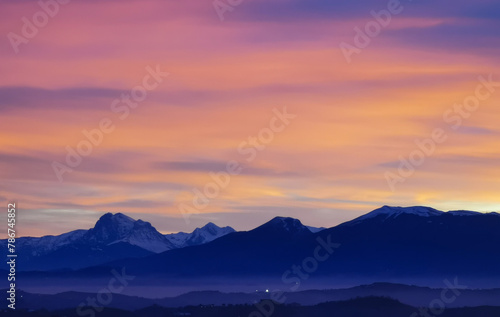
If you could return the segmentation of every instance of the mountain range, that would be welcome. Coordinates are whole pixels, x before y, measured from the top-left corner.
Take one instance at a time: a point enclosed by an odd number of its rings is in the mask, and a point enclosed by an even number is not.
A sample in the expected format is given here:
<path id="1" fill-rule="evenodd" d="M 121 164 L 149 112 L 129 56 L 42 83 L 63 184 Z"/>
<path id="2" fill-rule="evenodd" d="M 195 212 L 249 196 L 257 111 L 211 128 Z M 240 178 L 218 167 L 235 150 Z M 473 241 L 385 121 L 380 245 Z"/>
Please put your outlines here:
<path id="1" fill-rule="evenodd" d="M 493 287 L 500 282 L 500 254 L 497 250 L 500 243 L 500 215 L 496 213 L 481 213 L 469 211 L 456 211 L 444 212 L 428 207 L 393 207 L 385 206 L 360 217 L 331 228 L 312 230 L 295 218 L 277 217 L 252 230 L 236 232 L 230 228 L 220 228 L 211 224 L 187 234 L 162 235 L 148 223 L 119 214 L 105 214 L 96 224 L 95 228 L 85 231 L 75 231 L 56 237 L 46 237 L 30 240 L 25 249 L 19 248 L 20 252 L 37 252 L 36 259 L 22 269 L 44 271 L 23 274 L 34 285 L 50 277 L 54 283 L 58 278 L 63 285 L 66 278 L 81 279 L 106 278 L 112 269 L 120 270 L 126 268 L 127 273 L 136 276 L 135 285 L 193 285 L 193 289 L 200 289 L 198 284 L 211 280 L 212 286 L 226 279 L 235 285 L 258 285 L 263 280 L 264 285 L 271 285 L 270 281 L 288 290 L 306 286 L 310 288 L 321 284 L 323 288 L 348 283 L 358 285 L 376 282 L 394 282 L 441 286 L 444 279 L 452 279 L 458 276 L 468 287 Z M 53 269 L 77 269 L 78 270 L 49 272 Z M 313 257 L 321 255 L 324 260 L 314 261 Z"/>
<path id="2" fill-rule="evenodd" d="M 192 233 L 186 233 L 182 232 L 170 234 L 166 234 L 165 236 L 170 243 L 176 248 L 182 248 L 184 247 L 198 245 L 206 243 L 221 237 L 230 233 L 235 232 L 235 230 L 229 226 L 223 227 L 219 227 L 211 222 L 200 228 L 196 228 Z"/>
<path id="3" fill-rule="evenodd" d="M 133 219 L 121 213 L 105 213 L 96 223 L 94 227 L 88 230 L 77 230 L 56 236 L 32 237 L 23 237 L 15 240 L 19 258 L 19 270 L 37 270 L 76 269 L 101 264 L 111 261 L 126 258 L 138 258 L 153 254 L 184 247 L 206 243 L 235 231 L 229 227 L 221 228 L 212 223 L 196 229 L 191 233 L 161 234 L 148 222 Z M 0 240 L 0 246 L 6 247 L 8 240 Z"/>
<path id="4" fill-rule="evenodd" d="M 203 277 L 236 278 L 271 276 L 282 276 L 293 264 L 302 265 L 305 258 L 311 257 L 320 240 L 340 245 L 329 259 L 314 269 L 314 278 L 320 279 L 337 277 L 353 279 L 374 276 L 382 280 L 411 277 L 415 279 L 446 276 L 463 276 L 469 278 L 486 279 L 500 276 L 500 252 L 496 251 L 500 243 L 500 215 L 496 213 L 478 213 L 467 211 L 442 212 L 428 207 L 412 207 L 406 208 L 384 206 L 368 214 L 337 226 L 314 233 L 309 230 L 297 219 L 278 217 L 250 231 L 232 233 L 203 245 L 173 250 L 148 256 L 139 260 L 129 259 L 108 263 L 112 267 L 125 267 L 133 274 L 159 275 L 169 278 L 198 278 Z M 289 274 L 287 281 L 291 282 L 296 274 Z M 199 259 L 203 259 L 203 265 L 199 265 Z"/>

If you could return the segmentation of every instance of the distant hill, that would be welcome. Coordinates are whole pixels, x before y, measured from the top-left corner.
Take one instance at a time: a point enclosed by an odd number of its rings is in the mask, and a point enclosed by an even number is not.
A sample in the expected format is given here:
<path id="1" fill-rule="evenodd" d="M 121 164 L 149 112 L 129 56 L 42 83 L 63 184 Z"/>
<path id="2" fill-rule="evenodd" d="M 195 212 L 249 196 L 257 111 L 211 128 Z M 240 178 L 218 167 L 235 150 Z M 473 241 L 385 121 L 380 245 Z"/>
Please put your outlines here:
<path id="1" fill-rule="evenodd" d="M 267 316 L 284 317 L 329 317 L 333 316 L 340 317 L 388 317 L 419 316 L 420 308 L 409 306 L 392 299 L 380 297 L 367 297 L 343 301 L 327 302 L 312 306 L 303 306 L 296 304 L 281 305 L 275 304 L 269 305 L 270 301 L 258 302 L 253 305 L 201 305 L 176 308 L 168 308 L 155 305 L 136 310 L 123 310 L 112 308 L 106 308 L 97 314 L 100 316 L 105 317 L 169 317 L 178 316 L 211 317 L 258 316 L 264 316 L 259 310 L 259 306 L 264 308 Z M 500 316 L 500 307 L 479 306 L 481 307 L 451 308 L 444 309 L 439 315 L 445 317 L 475 317 L 479 316 L 492 317 Z M 63 310 L 40 310 L 34 311 L 18 310 L 14 311 L 10 310 L 2 312 L 2 316 L 14 317 L 77 317 L 81 316 L 75 308 Z M 83 307 L 82 311 L 95 312 L 93 307 Z"/>
<path id="2" fill-rule="evenodd" d="M 347 300 L 363 297 L 382 297 L 393 298 L 409 306 L 422 307 L 428 306 L 433 300 L 441 298 L 442 288 L 431 289 L 433 288 L 384 283 L 374 284 L 342 289 L 328 290 L 313 290 L 290 292 L 286 292 L 282 295 L 286 298 L 286 303 L 294 303 L 311 306 L 327 302 Z M 166 307 L 176 307 L 206 305 L 213 305 L 220 306 L 224 304 L 250 304 L 271 298 L 270 294 L 265 292 L 241 293 L 227 293 L 215 291 L 196 291 L 177 296 L 154 299 L 134 296 L 128 296 L 120 294 L 113 294 L 113 300 L 106 307 L 130 310 L 136 310 L 155 305 Z M 96 294 L 77 292 L 65 292 L 52 295 L 46 294 L 35 294 L 18 290 L 18 309 L 40 309 L 57 310 L 76 307 L 87 298 L 92 298 Z M 454 301 L 447 303 L 447 307 L 480 306 L 500 306 L 500 288 L 494 289 L 472 289 L 460 290 L 460 294 Z"/>

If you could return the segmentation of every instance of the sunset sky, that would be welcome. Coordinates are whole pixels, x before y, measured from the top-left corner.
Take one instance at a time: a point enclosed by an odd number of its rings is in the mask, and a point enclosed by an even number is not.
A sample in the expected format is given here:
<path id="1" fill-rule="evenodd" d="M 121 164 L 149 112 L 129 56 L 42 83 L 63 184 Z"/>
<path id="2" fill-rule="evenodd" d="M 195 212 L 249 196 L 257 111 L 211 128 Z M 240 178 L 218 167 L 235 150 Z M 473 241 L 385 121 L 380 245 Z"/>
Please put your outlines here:
<path id="1" fill-rule="evenodd" d="M 80 228 L 90 228 L 104 212 L 119 212 L 151 222 L 161 232 L 189 231 L 210 221 L 239 230 L 248 230 L 278 215 L 299 218 L 307 225 L 331 227 L 384 205 L 425 205 L 444 210 L 500 211 L 500 85 L 481 86 L 480 78 L 500 82 L 500 2 L 493 0 L 402 1 L 400 9 L 366 46 L 346 60 L 340 44 L 355 45 L 356 28 L 362 29 L 376 21 L 370 12 L 389 9 L 386 1 L 276 0 L 245 0 L 220 15 L 211 1 L 131 0 L 72 1 L 59 5 L 59 10 L 34 35 L 16 46 L 12 44 L 13 34 L 23 38 L 23 25 L 42 9 L 36 1 L 0 1 L 0 29 L 2 36 L 0 44 L 0 202 L 6 207 L 9 201 L 18 202 L 18 230 L 20 235 L 58 234 Z M 198 213 L 183 217 L 178 205 L 190 203 L 194 189 L 202 189 L 213 180 L 208 174 L 225 171 L 228 161 L 237 161 L 244 169 Z M 111 121 L 115 130 L 102 136 L 104 141 L 59 181 L 52 163 L 66 164 L 67 147 L 75 149 L 85 137 L 82 131 L 96 129 L 105 117 Z M 386 178 L 388 172 L 397 175 L 400 161 L 419 148 L 414 141 L 429 139 L 436 128 L 447 136 L 404 182 L 397 183 L 392 191 Z M 169 74 L 124 118 L 112 108 L 113 101 L 142 83 L 149 67 Z M 237 148 L 269 127 L 271 118 L 284 109 L 295 117 L 250 159 Z M 460 125 L 455 126 L 450 113 L 466 100 L 473 100 L 479 88 L 484 97 L 474 111 L 462 112 Z"/>

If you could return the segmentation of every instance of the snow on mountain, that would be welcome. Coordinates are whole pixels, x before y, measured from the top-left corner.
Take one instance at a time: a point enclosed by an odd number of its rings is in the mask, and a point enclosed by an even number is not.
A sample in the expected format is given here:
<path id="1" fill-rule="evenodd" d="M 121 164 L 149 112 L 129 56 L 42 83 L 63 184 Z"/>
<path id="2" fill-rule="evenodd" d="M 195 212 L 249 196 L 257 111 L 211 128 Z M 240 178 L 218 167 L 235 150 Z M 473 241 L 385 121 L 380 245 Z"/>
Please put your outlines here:
<path id="1" fill-rule="evenodd" d="M 145 222 L 141 220 L 135 220 L 123 214 L 119 213 L 115 214 L 107 213 L 100 218 L 93 229 L 91 229 L 82 237 L 85 241 L 100 244 L 109 245 L 121 242 L 125 242 L 155 253 L 158 253 L 177 248 L 173 244 L 154 228 L 149 222 Z"/>
<path id="2" fill-rule="evenodd" d="M 218 238 L 226 235 L 236 231 L 230 227 L 219 227 L 211 222 L 201 228 L 198 228 L 194 230 L 189 238 L 186 242 L 187 245 L 197 245 L 206 243 L 214 240 Z"/>
<path id="3" fill-rule="evenodd" d="M 314 273 L 314 279 L 322 280 L 334 276 L 340 276 L 347 281 L 364 279 L 373 281 L 373 275 L 386 281 L 405 276 L 416 280 L 433 279 L 438 283 L 442 283 L 442 276 L 450 275 L 485 280 L 492 276 L 499 280 L 500 274 L 498 268 L 500 260 L 495 251 L 500 243 L 500 216 L 493 214 L 483 214 L 476 216 L 463 217 L 423 207 L 382 207 L 363 218 L 336 226 L 314 234 L 297 219 L 278 217 L 252 230 L 231 234 L 202 245 L 149 256 L 144 259 L 133 259 L 116 262 L 117 267 L 126 266 L 131 274 L 146 274 L 150 280 L 165 274 L 201 280 L 217 276 L 218 280 L 243 279 L 251 281 L 257 276 L 274 278 L 283 274 L 283 268 L 290 267 L 290 263 L 298 263 L 309 257 L 320 240 L 327 241 L 332 251 L 335 246 L 334 259 L 323 262 Z"/>
<path id="4" fill-rule="evenodd" d="M 44 256 L 62 249 L 63 248 L 71 248 L 75 249 L 84 248 L 92 248 L 96 250 L 103 250 L 108 246 L 115 246 L 123 243 L 141 248 L 154 253 L 160 253 L 165 251 L 192 245 L 204 244 L 235 231 L 230 227 L 221 228 L 212 223 L 210 223 L 201 228 L 197 228 L 191 233 L 185 233 L 181 232 L 176 234 L 164 235 L 159 232 L 148 222 L 141 220 L 136 220 L 121 213 L 106 213 L 97 221 L 94 227 L 88 230 L 77 230 L 56 236 L 32 237 L 26 237 L 18 238 L 16 242 L 19 250 L 27 256 L 34 257 Z M 0 240 L 0 246 L 7 247 L 7 240 Z"/>
<path id="5" fill-rule="evenodd" d="M 56 236 L 32 237 L 23 237 L 16 239 L 18 250 L 31 258 L 35 258 L 68 249 L 80 250 L 84 248 L 88 249 L 103 250 L 107 247 L 123 244 L 133 247 L 137 247 L 149 252 L 158 253 L 182 247 L 204 244 L 236 231 L 232 227 L 221 228 L 211 222 L 203 227 L 195 229 L 192 233 L 181 232 L 173 234 L 162 235 L 148 222 L 133 219 L 121 213 L 114 214 L 108 213 L 100 218 L 92 229 L 86 230 L 77 230 Z M 477 212 L 462 210 L 444 212 L 428 207 L 417 206 L 413 207 L 396 207 L 384 206 L 344 224 L 347 225 L 357 224 L 364 220 L 377 218 L 383 221 L 397 218 L 402 215 L 412 215 L 420 217 L 452 216 L 461 217 L 468 217 L 483 214 Z M 325 229 L 305 226 L 297 219 L 282 217 L 277 217 L 255 229 L 258 232 L 262 231 L 271 232 L 283 232 L 294 235 L 316 233 Z M 0 247 L 6 247 L 8 240 L 0 240 Z M 494 215 L 498 213 L 489 213 Z"/>
<path id="6" fill-rule="evenodd" d="M 93 228 L 88 230 L 87 234 L 84 236 L 85 240 L 89 242 L 93 242 L 101 244 L 108 244 L 121 239 L 130 234 L 134 226 L 135 220 L 125 215 L 120 213 L 114 214 L 110 213 L 106 213 L 98 220 Z"/>
<path id="7" fill-rule="evenodd" d="M 29 250 L 30 256 L 37 256 L 46 254 L 56 250 L 67 245 L 69 245 L 82 238 L 82 236 L 88 231 L 84 230 L 76 230 L 56 236 L 32 237 L 23 237 L 16 239 L 16 247 L 20 250 Z M 0 240 L 0 244 L 2 247 L 7 245 L 7 240 Z"/>
<path id="8" fill-rule="evenodd" d="M 163 235 L 177 248 L 182 248 L 191 235 L 191 233 L 179 232 L 177 233 L 167 234 Z"/>
<path id="9" fill-rule="evenodd" d="M 325 227 L 318 227 L 306 226 L 312 233 L 316 233 L 326 229 Z"/>
<path id="10" fill-rule="evenodd" d="M 76 230 L 56 236 L 30 237 L 23 237 L 16 239 L 16 243 L 18 250 L 26 256 L 37 257 L 46 255 L 68 247 L 76 248 L 89 247 L 100 249 L 104 246 L 108 246 L 122 242 L 156 253 L 162 252 L 177 248 L 173 244 L 154 228 L 149 222 L 145 222 L 141 220 L 135 220 L 123 214 L 119 213 L 115 214 L 107 213 L 100 218 L 92 229 L 86 230 Z M 7 246 L 7 240 L 0 240 L 0 246 Z"/>
<path id="11" fill-rule="evenodd" d="M 463 210 L 455 210 L 451 211 L 448 211 L 447 214 L 450 214 L 456 216 L 468 216 L 481 215 L 481 213 L 473 211 Z"/>
<path id="12" fill-rule="evenodd" d="M 230 227 L 220 227 L 210 222 L 201 228 L 197 228 L 191 233 L 186 233 L 182 232 L 171 234 L 164 235 L 172 244 L 178 248 L 189 246 L 204 244 L 226 235 L 236 231 Z"/>
<path id="13" fill-rule="evenodd" d="M 375 218 L 380 219 L 384 221 L 391 219 L 395 219 L 402 215 L 411 215 L 428 218 L 431 217 L 443 216 L 448 215 L 460 217 L 463 216 L 471 216 L 488 214 L 495 215 L 499 215 L 495 212 L 487 213 L 483 213 L 471 211 L 463 210 L 457 210 L 445 212 L 434 209 L 435 208 L 421 206 L 405 207 L 401 207 L 383 206 L 383 207 L 376 209 L 369 213 L 354 219 L 343 224 L 348 225 L 357 224 L 362 221 Z"/>
<path id="14" fill-rule="evenodd" d="M 396 218 L 403 214 L 409 215 L 413 215 L 422 217 L 441 216 L 444 212 L 428 207 L 419 206 L 411 207 L 399 207 L 383 206 L 383 207 L 376 209 L 369 213 L 355 219 L 352 221 L 356 221 L 364 220 L 381 216 L 384 216 L 384 220 L 391 218 Z"/>

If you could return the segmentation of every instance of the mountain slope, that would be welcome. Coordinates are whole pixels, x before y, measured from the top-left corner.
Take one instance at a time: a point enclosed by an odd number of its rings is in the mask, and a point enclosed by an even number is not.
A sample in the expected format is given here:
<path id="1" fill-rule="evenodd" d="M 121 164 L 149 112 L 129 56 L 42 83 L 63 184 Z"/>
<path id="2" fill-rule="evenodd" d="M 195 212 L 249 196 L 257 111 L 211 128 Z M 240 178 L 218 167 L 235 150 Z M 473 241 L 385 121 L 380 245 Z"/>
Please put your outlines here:
<path id="1" fill-rule="evenodd" d="M 57 236 L 49 236 L 38 238 L 25 237 L 17 239 L 18 263 L 18 270 L 50 270 L 66 268 L 74 269 L 97 265 L 107 262 L 125 258 L 142 257 L 176 248 L 166 238 L 147 222 L 136 220 L 119 213 L 115 214 L 107 213 L 100 218 L 92 229 L 86 230 L 77 230 Z M 7 241 L 2 239 L 0 245 L 5 246 Z"/>
<path id="2" fill-rule="evenodd" d="M 441 212 L 427 207 L 391 207 L 385 206 L 365 215 L 332 228 L 313 233 L 297 219 L 277 217 L 257 228 L 244 232 L 233 232 L 205 244 L 170 250 L 157 254 L 150 254 L 143 258 L 123 259 L 123 248 L 135 248 L 147 252 L 143 249 L 122 241 L 105 245 L 106 249 L 84 249 L 83 255 L 67 252 L 52 258 L 64 260 L 60 267 L 71 267 L 64 263 L 74 255 L 87 267 L 89 263 L 84 257 L 96 257 L 102 262 L 104 254 L 112 259 L 97 267 L 74 272 L 54 273 L 53 278 L 75 277 L 88 279 L 99 273 L 106 277 L 112 267 L 119 269 L 126 267 L 128 273 L 137 276 L 136 283 L 178 283 L 184 285 L 188 279 L 192 283 L 209 280 L 219 283 L 222 279 L 237 280 L 242 284 L 266 282 L 271 279 L 287 287 L 313 282 L 328 287 L 329 283 L 369 284 L 375 281 L 409 283 L 437 286 L 442 286 L 444 279 L 452 279 L 458 275 L 462 281 L 474 282 L 477 287 L 491 287 L 500 283 L 500 252 L 496 251 L 500 243 L 500 215 L 496 213 L 483 214 L 466 211 Z M 330 256 L 316 264 L 310 260 L 320 254 L 325 256 L 325 247 L 333 243 L 337 245 Z M 118 238 L 96 230 L 95 235 L 107 241 Z M 298 277 L 307 260 L 311 272 Z M 128 257 L 139 257 L 132 250 L 127 253 Z M 111 246 L 119 249 L 110 253 Z"/>
<path id="3" fill-rule="evenodd" d="M 284 264 L 292 263 L 301 253 L 296 251 L 304 250 L 314 234 L 297 219 L 278 217 L 250 231 L 244 232 L 234 232 L 206 244 L 173 250 L 144 258 L 143 262 L 131 260 L 114 262 L 108 265 L 120 267 L 126 266 L 130 272 L 138 272 L 142 270 L 140 266 L 147 267 L 147 274 L 160 274 L 178 277 L 194 277 L 231 276 L 236 275 L 253 276 L 268 275 L 284 269 Z"/>
<path id="4" fill-rule="evenodd" d="M 316 233 L 326 229 L 325 227 L 318 227 L 306 226 L 312 233 Z"/>
<path id="5" fill-rule="evenodd" d="M 221 228 L 211 222 L 201 228 L 197 228 L 191 233 L 186 233 L 182 232 L 171 234 L 164 235 L 176 248 L 182 248 L 187 246 L 200 245 L 214 240 L 230 233 L 235 232 L 233 228 L 229 227 L 225 227 Z"/>
<path id="6" fill-rule="evenodd" d="M 374 274 L 379 277 L 389 277 L 409 275 L 418 276 L 457 275 L 478 276 L 499 275 L 497 267 L 500 263 L 500 252 L 495 251 L 500 241 L 500 215 L 496 213 L 450 212 L 443 212 L 427 207 L 393 207 L 385 206 L 365 215 L 327 230 L 322 233 L 331 235 L 332 239 L 343 245 L 338 251 L 338 259 L 324 266 L 325 273 L 340 270 L 346 273 L 357 274 Z"/>
<path id="7" fill-rule="evenodd" d="M 151 252 L 158 253 L 175 248 L 175 246 L 152 226 L 149 222 L 145 222 L 139 219 L 137 221 L 123 214 L 119 213 L 115 214 L 107 213 L 101 217 L 94 227 L 86 232 L 82 239 L 87 243 L 95 245 L 111 245 L 117 243 L 127 243 L 142 248 Z"/>
<path id="8" fill-rule="evenodd" d="M 464 212 L 442 212 L 426 207 L 410 207 L 406 208 L 385 206 L 366 215 L 332 228 L 316 233 L 312 233 L 296 219 L 278 217 L 252 231 L 231 233 L 207 244 L 169 251 L 148 257 L 143 261 L 130 260 L 112 263 L 117 266 L 125 266 L 132 272 L 163 275 L 173 277 L 223 277 L 280 276 L 294 264 L 300 264 L 305 259 L 312 256 L 314 251 L 318 246 L 317 238 L 341 244 L 329 260 L 320 264 L 311 279 L 337 276 L 357 278 L 375 276 L 382 281 L 403 277 L 441 279 L 445 277 L 463 276 L 473 278 L 500 278 L 500 253 L 496 250 L 500 242 L 500 215 L 493 213 L 488 214 Z"/>

